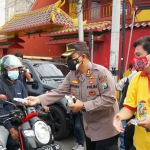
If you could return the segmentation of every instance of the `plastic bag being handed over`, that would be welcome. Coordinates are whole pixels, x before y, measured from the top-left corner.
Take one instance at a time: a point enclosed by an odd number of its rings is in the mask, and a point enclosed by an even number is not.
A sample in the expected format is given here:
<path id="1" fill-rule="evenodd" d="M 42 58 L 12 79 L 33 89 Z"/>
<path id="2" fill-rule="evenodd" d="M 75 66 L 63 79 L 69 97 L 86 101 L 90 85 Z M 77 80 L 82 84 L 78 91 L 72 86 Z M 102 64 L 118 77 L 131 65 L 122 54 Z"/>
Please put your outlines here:
<path id="1" fill-rule="evenodd" d="M 130 120 L 129 120 L 125 126 L 126 127 L 132 124 L 133 125 L 138 125 L 139 121 L 138 119 L 132 119 Z"/>
<path id="2" fill-rule="evenodd" d="M 65 95 L 65 97 L 67 100 L 69 105 L 73 104 L 77 101 L 76 100 L 75 96 L 71 95 Z"/>

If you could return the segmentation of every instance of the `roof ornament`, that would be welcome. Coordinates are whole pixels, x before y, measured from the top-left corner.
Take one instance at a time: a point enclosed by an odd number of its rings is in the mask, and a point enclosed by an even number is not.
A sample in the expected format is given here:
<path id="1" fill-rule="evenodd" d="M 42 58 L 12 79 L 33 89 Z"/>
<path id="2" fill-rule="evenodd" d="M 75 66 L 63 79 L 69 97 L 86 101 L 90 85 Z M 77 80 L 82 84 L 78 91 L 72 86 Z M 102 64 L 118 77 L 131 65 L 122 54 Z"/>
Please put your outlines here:
<path id="1" fill-rule="evenodd" d="M 10 15 L 11 19 L 15 19 L 15 14 L 11 13 Z"/>
<path id="2" fill-rule="evenodd" d="M 65 0 L 61 3 L 60 3 L 58 7 L 56 8 L 58 13 L 60 13 L 60 8 L 65 4 Z M 58 0 L 60 1 L 62 0 Z"/>
<path id="3" fill-rule="evenodd" d="M 53 6 L 52 11 L 50 14 L 50 21 L 54 22 L 55 20 L 55 11 L 58 13 L 62 12 L 61 11 L 61 7 L 65 4 L 65 0 L 62 2 L 62 0 L 58 0 Z"/>

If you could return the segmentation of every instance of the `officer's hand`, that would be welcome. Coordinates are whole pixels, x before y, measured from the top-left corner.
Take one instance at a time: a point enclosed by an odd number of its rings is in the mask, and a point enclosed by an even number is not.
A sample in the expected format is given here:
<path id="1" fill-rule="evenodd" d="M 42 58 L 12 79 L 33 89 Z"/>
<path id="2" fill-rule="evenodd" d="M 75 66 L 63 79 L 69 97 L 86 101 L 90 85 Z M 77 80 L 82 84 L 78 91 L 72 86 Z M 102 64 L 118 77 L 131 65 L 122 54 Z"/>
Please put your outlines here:
<path id="1" fill-rule="evenodd" d="M 13 139 L 18 139 L 18 131 L 13 128 L 11 128 L 10 130 L 11 136 L 12 134 Z"/>
<path id="2" fill-rule="evenodd" d="M 143 127 L 147 129 L 150 129 L 150 116 L 149 116 L 145 118 L 144 118 L 139 121 L 138 125 Z"/>
<path id="3" fill-rule="evenodd" d="M 40 99 L 39 101 L 38 97 L 30 96 L 25 99 L 29 100 L 25 103 L 25 105 L 30 106 L 37 105 L 35 104 L 40 104 Z"/>
<path id="4" fill-rule="evenodd" d="M 70 109 L 74 111 L 74 112 L 78 112 L 82 109 L 83 105 L 83 102 L 79 100 L 76 100 L 76 103 L 71 105 L 68 105 Z"/>
<path id="5" fill-rule="evenodd" d="M 48 90 L 44 93 L 47 94 L 51 91 L 49 90 Z"/>
<path id="6" fill-rule="evenodd" d="M 117 131 L 122 132 L 124 132 L 124 129 L 122 127 L 121 119 L 119 115 L 120 114 L 116 114 L 113 119 L 113 125 Z"/>

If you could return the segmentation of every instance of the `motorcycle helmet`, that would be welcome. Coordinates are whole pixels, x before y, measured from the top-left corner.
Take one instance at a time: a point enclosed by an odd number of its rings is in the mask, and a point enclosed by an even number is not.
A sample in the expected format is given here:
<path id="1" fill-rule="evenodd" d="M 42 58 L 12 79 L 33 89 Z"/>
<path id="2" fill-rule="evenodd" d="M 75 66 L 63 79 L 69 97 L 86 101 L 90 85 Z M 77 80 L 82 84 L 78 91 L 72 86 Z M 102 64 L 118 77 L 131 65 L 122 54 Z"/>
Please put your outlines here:
<path id="1" fill-rule="evenodd" d="M 3 57 L 2 58 L 0 62 L 1 75 L 4 77 L 8 77 L 7 72 L 8 69 L 12 69 L 22 67 L 22 63 L 20 61 L 16 56 L 12 55 L 6 55 Z"/>

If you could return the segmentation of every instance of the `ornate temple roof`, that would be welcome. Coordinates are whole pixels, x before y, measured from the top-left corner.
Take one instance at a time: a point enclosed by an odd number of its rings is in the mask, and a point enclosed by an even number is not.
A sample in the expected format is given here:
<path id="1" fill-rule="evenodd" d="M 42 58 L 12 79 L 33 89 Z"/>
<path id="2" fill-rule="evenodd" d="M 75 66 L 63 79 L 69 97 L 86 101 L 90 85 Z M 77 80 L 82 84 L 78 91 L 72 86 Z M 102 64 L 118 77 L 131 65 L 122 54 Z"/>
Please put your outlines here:
<path id="1" fill-rule="evenodd" d="M 28 32 L 33 32 L 33 30 L 36 31 L 41 29 L 41 26 L 43 30 L 51 27 L 62 26 L 73 26 L 74 24 L 75 23 L 71 20 L 73 19 L 61 9 L 60 10 L 61 5 L 60 7 L 56 1 L 56 3 L 40 9 L 26 13 L 23 14 L 13 15 L 11 20 L 5 24 L 5 25 L 0 28 L 0 34 L 6 34 L 14 32 L 23 31 Z"/>

